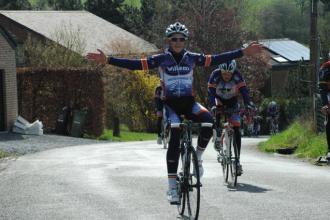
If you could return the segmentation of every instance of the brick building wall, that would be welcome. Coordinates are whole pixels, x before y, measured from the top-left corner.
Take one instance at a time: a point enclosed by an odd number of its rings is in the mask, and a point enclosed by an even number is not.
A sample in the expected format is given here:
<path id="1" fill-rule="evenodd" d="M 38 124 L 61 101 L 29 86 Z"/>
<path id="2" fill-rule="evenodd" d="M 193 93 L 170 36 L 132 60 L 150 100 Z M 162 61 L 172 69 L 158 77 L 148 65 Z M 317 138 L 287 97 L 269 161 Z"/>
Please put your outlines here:
<path id="1" fill-rule="evenodd" d="M 15 50 L 9 42 L 2 32 L 0 32 L 0 69 L 4 74 L 4 82 L 1 86 L 4 91 L 4 108 L 5 118 L 4 116 L 5 122 L 5 130 L 9 130 L 13 125 L 18 113 L 17 96 L 17 86 L 16 69 Z"/>

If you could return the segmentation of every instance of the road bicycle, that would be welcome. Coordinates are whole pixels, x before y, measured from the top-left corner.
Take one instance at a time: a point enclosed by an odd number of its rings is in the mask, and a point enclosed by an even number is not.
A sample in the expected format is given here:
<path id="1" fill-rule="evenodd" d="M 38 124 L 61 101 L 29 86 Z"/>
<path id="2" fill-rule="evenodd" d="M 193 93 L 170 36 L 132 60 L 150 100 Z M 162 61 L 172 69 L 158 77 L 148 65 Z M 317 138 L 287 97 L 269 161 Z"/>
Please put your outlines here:
<path id="1" fill-rule="evenodd" d="M 211 123 L 194 123 L 190 121 L 184 121 L 181 123 L 171 123 L 170 126 L 172 128 L 177 128 L 181 129 L 180 136 L 180 153 L 179 164 L 178 168 L 179 172 L 177 176 L 177 184 L 178 188 L 179 202 L 177 205 L 178 211 L 181 216 L 185 216 L 185 210 L 189 219 L 193 219 L 197 220 L 199 215 L 200 203 L 200 187 L 202 186 L 200 182 L 199 169 L 198 160 L 195 149 L 192 142 L 192 133 L 193 129 L 197 128 L 199 134 L 199 132 L 202 127 L 211 127 L 214 125 Z"/>
<path id="2" fill-rule="evenodd" d="M 232 123 L 228 119 L 232 114 L 238 112 L 234 109 L 219 109 L 215 112 L 214 141 L 214 148 L 217 152 L 217 160 L 221 165 L 223 174 L 224 182 L 230 186 L 236 187 L 237 183 L 237 179 L 238 173 L 237 174 L 238 164 L 238 150 L 236 140 L 234 136 L 234 131 Z M 221 115 L 224 115 L 225 123 L 221 124 Z"/>
<path id="3" fill-rule="evenodd" d="M 270 116 L 272 117 L 269 117 L 269 121 L 270 133 L 272 135 L 274 135 L 278 133 L 278 118 L 274 116 Z"/>

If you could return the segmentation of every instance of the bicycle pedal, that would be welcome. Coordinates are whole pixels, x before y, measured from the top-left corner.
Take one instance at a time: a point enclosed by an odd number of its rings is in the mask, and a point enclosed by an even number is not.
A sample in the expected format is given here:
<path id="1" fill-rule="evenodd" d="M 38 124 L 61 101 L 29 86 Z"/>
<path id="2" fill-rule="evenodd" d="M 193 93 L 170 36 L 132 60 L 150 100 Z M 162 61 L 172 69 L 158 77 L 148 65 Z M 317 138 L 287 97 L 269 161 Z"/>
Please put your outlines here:
<path id="1" fill-rule="evenodd" d="M 170 205 L 180 205 L 182 203 L 178 202 L 170 202 Z"/>

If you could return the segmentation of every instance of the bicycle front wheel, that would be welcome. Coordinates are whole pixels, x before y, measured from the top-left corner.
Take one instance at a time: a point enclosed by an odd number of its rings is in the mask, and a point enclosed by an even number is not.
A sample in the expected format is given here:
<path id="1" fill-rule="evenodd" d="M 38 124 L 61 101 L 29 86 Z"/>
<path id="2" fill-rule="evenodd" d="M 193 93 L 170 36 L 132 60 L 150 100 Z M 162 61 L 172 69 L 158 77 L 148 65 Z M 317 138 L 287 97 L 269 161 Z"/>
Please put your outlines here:
<path id="1" fill-rule="evenodd" d="M 201 186 L 200 182 L 199 169 L 197 156 L 195 151 L 193 147 L 191 147 L 190 152 L 190 153 L 187 157 L 188 161 L 185 165 L 185 176 L 187 179 L 188 188 L 186 196 L 187 202 L 188 215 L 190 219 L 194 219 L 196 220 L 198 219 L 200 204 L 200 186 Z"/>
<path id="2" fill-rule="evenodd" d="M 178 205 L 177 206 L 179 214 L 182 215 L 184 214 L 186 202 L 187 192 L 187 187 L 185 186 L 184 169 L 185 165 L 184 154 L 181 150 L 180 155 L 178 169 L 179 171 L 177 179 L 178 193 L 180 200 Z"/>
<path id="3" fill-rule="evenodd" d="M 237 183 L 237 177 L 238 159 L 238 150 L 236 140 L 234 137 L 231 137 L 231 141 L 229 141 L 233 144 L 230 144 L 230 165 L 229 163 L 230 169 L 230 178 L 231 176 L 230 184 L 231 186 L 236 187 Z"/>
<path id="4" fill-rule="evenodd" d="M 217 157 L 218 161 L 221 165 L 222 170 L 223 178 L 224 183 L 227 183 L 228 181 L 229 165 L 227 161 L 227 157 L 225 152 L 224 151 L 222 146 L 218 148 L 221 150 L 218 151 L 218 155 Z M 215 142 L 215 144 L 219 144 L 220 146 L 220 143 Z"/>

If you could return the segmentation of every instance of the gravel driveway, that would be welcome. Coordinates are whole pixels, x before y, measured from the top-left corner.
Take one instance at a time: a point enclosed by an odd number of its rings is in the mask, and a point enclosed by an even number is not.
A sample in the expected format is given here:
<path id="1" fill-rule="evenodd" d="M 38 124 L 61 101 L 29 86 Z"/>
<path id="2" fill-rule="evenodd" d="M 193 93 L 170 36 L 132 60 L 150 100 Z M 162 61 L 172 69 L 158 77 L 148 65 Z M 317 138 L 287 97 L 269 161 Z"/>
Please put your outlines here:
<path id="1" fill-rule="evenodd" d="M 106 141 L 101 141 L 89 139 L 79 138 L 64 136 L 49 134 L 39 136 L 33 135 L 23 135 L 12 133 L 0 133 L 0 150 L 11 154 L 20 155 L 42 151 L 55 148 L 67 147 L 69 146 L 86 145 L 99 143 L 103 143 Z"/>

